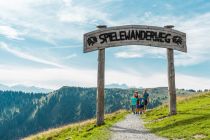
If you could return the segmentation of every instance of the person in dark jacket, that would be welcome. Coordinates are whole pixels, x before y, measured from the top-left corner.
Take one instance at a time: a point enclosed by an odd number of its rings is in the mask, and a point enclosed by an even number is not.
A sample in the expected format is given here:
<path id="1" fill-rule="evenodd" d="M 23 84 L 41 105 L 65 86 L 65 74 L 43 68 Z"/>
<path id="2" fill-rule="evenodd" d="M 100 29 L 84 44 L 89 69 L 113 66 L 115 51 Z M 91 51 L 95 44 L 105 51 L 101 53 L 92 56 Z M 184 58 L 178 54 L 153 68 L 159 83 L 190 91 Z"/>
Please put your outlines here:
<path id="1" fill-rule="evenodd" d="M 149 102 L 149 95 L 148 91 L 147 93 L 148 89 L 144 89 L 143 93 L 144 103 L 144 112 L 146 112 L 147 106 Z"/>

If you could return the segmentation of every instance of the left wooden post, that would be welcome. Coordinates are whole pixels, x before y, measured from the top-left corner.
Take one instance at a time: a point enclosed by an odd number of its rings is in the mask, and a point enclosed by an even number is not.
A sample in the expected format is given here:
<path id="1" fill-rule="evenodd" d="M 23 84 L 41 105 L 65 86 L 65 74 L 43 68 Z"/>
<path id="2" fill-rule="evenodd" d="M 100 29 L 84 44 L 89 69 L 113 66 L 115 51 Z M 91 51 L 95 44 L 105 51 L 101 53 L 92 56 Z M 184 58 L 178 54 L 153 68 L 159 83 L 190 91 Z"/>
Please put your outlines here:
<path id="1" fill-rule="evenodd" d="M 96 102 L 97 100 L 96 105 L 96 125 L 99 126 L 103 124 L 104 124 L 104 85 L 105 77 L 104 79 L 105 71 L 105 48 L 101 49 L 99 49 L 98 52 L 98 67 L 97 84 L 97 97 Z M 106 26 L 96 26 L 100 29 L 106 28 Z"/>

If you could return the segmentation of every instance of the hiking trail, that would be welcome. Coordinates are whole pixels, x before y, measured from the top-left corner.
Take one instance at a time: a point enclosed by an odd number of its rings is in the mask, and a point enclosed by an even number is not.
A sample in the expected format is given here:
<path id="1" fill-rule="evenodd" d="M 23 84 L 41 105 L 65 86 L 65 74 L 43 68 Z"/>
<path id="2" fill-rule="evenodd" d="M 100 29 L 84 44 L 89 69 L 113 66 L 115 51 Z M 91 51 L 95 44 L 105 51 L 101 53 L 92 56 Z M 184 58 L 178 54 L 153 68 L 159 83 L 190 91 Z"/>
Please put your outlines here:
<path id="1" fill-rule="evenodd" d="M 113 126 L 112 126 L 110 130 L 111 130 L 112 134 L 111 140 L 168 140 L 165 138 L 159 137 L 154 134 L 153 134 L 146 129 L 143 124 L 143 120 L 142 119 L 141 120 L 139 115 L 138 115 L 131 114 L 127 115 L 125 119 L 117 123 Z"/>

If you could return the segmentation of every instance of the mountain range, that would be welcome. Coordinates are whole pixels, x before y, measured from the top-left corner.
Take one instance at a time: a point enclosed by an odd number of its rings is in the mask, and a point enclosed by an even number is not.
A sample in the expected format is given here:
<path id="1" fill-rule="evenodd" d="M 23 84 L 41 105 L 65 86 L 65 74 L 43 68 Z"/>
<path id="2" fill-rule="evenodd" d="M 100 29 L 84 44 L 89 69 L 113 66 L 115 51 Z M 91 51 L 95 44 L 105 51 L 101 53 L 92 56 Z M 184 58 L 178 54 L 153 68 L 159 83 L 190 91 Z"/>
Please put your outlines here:
<path id="1" fill-rule="evenodd" d="M 40 88 L 41 87 L 32 86 L 28 86 L 22 85 L 18 84 L 20 85 L 9 86 L 2 84 L 0 84 L 0 90 L 5 91 L 20 91 L 28 93 L 48 93 L 53 91 L 52 89 Z"/>
<path id="2" fill-rule="evenodd" d="M 2 84 L 0 84 L 0 90 L 5 91 L 20 91 L 28 93 L 48 93 L 54 91 L 51 89 L 44 88 L 33 86 L 28 86 L 20 84 L 15 85 L 11 86 L 6 85 Z M 129 86 L 125 84 L 111 83 L 113 84 L 109 84 L 105 85 L 105 88 L 111 89 L 115 88 L 122 89 L 137 88 L 135 87 L 129 87 Z M 143 87 L 139 87 L 140 90 Z"/>
<path id="3" fill-rule="evenodd" d="M 24 92 L 4 91 L 0 91 L 0 140 L 15 140 L 50 128 L 55 127 L 83 120 L 89 119 L 95 117 L 96 111 L 96 88 L 68 87 L 66 86 L 59 89 L 49 93 L 45 94 L 40 93 L 40 94 L 33 93 L 29 94 Z M 123 89 L 115 88 L 113 89 L 105 89 L 105 112 L 110 113 L 116 111 L 120 109 L 130 109 L 130 97 L 132 96 L 135 89 Z M 155 90 L 151 89 L 151 101 L 148 108 L 153 108 L 163 103 L 161 102 L 167 99 L 167 88 L 162 88 Z M 138 90 L 142 93 L 141 89 Z"/>
<path id="4" fill-rule="evenodd" d="M 113 84 L 109 84 L 105 85 L 105 88 L 110 88 L 108 89 L 115 88 L 124 89 L 135 88 L 142 89 L 142 87 L 131 87 L 126 84 L 125 84 L 111 83 Z"/>
<path id="5" fill-rule="evenodd" d="M 3 91 L 0 90 L 0 140 L 13 140 L 20 139 L 23 137 L 52 128 L 88 119 L 95 117 L 96 111 L 96 88 L 70 87 L 65 86 L 61 88 L 52 92 L 43 94 L 43 93 L 35 94 L 37 93 L 28 93 L 20 91 L 13 91 L 9 90 Z M 143 89 L 129 88 L 130 89 L 110 88 L 105 88 L 105 112 L 110 113 L 116 111 L 120 109 L 130 109 L 130 98 L 132 97 L 135 90 L 138 90 L 142 96 Z M 150 101 L 148 108 L 153 108 L 158 106 L 168 101 L 168 87 L 159 87 L 157 88 L 150 88 L 148 89 Z M 178 96 L 183 96 L 192 92 L 181 89 L 176 91 Z"/>

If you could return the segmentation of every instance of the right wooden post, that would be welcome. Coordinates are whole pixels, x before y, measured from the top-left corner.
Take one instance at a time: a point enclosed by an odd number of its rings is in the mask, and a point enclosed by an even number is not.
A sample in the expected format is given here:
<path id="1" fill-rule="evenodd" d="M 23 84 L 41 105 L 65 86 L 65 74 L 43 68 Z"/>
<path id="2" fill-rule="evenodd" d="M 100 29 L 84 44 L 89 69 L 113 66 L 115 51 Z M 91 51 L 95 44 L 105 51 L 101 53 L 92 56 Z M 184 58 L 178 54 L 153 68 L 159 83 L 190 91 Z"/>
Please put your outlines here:
<path id="1" fill-rule="evenodd" d="M 169 115 L 175 115 L 177 113 L 176 104 L 176 94 L 175 79 L 175 75 L 174 60 L 174 50 L 169 48 L 167 48 L 167 52 L 168 68 L 168 85 L 169 101 Z M 168 25 L 170 26 L 165 26 L 165 28 L 167 28 L 171 29 L 175 26 Z"/>
<path id="2" fill-rule="evenodd" d="M 175 115 L 176 113 L 176 93 L 175 80 L 175 76 L 174 61 L 174 53 L 173 49 L 167 49 L 168 66 L 168 85 L 169 101 L 169 114 L 171 115 Z"/>

